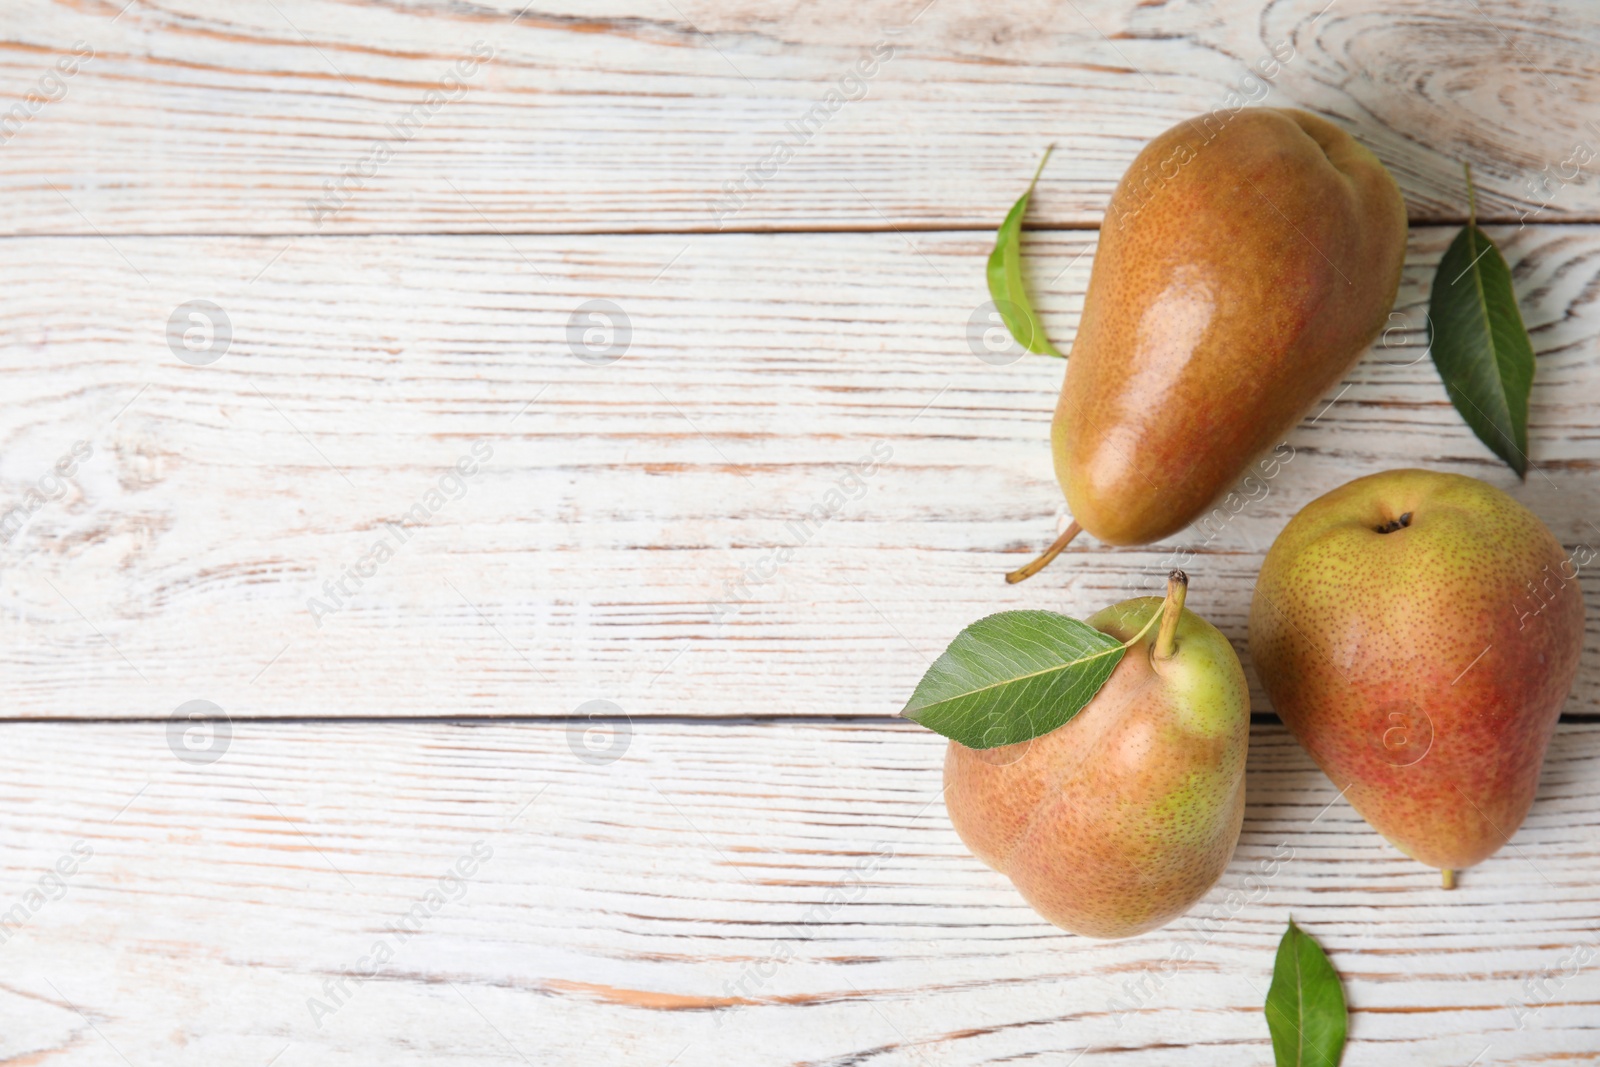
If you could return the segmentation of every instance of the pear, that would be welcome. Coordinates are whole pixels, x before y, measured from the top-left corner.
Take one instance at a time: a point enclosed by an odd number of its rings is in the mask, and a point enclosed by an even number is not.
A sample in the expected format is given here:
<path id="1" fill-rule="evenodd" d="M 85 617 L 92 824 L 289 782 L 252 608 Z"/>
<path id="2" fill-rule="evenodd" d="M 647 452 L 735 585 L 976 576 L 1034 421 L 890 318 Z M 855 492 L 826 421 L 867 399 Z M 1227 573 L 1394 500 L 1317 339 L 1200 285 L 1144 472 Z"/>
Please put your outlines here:
<path id="1" fill-rule="evenodd" d="M 1289 109 L 1245 109 L 1188 119 L 1152 140 L 1136 158 L 1111 198 L 1051 430 L 1056 472 L 1075 522 L 1041 558 L 1007 576 L 1017 582 L 1045 566 L 1081 529 L 1112 545 L 1147 544 L 1180 531 L 1203 513 L 1260 453 L 1279 443 L 1311 405 L 1342 377 L 1382 328 L 1396 296 L 1405 251 L 1407 220 L 1399 189 L 1380 161 L 1344 131 L 1311 114 Z"/>
<path id="2" fill-rule="evenodd" d="M 1167 598 L 1135 598 L 1101 611 L 1088 624 L 1126 643 L 1142 632 L 1157 611 L 1163 613 L 1158 631 L 1131 645 L 1099 692 L 1066 724 L 1028 742 L 979 750 L 950 741 L 945 762 L 946 807 L 959 836 L 979 859 L 1006 875 L 1042 917 L 1071 932 L 1098 938 L 1125 938 L 1160 926 L 1184 912 L 1218 880 L 1234 850 L 1242 825 L 1249 724 L 1249 694 L 1242 668 L 1225 636 L 1182 605 L 1187 578 L 1174 571 Z"/>
<path id="3" fill-rule="evenodd" d="M 1309 503 L 1284 528 L 1265 557 L 1250 612 L 1249 641 L 1254 663 L 1272 704 L 1300 742 L 1363 817 L 1405 855 L 1442 870 L 1446 888 L 1454 884 L 1454 871 L 1479 863 L 1504 845 L 1521 824 L 1533 801 L 1546 748 L 1576 672 L 1585 625 L 1575 565 L 1542 521 L 1506 493 L 1472 477 L 1418 470 L 1396 470 L 1357 479 Z"/>

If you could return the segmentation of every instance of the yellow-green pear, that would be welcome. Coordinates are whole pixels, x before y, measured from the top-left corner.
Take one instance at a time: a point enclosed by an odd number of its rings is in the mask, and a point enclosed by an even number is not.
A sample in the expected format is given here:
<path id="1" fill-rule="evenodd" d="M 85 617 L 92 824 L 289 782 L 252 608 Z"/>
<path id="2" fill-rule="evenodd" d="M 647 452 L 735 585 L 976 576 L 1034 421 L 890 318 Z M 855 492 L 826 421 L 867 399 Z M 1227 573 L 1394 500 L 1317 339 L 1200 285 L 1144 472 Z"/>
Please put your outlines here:
<path id="1" fill-rule="evenodd" d="M 1125 938 L 1160 926 L 1182 914 L 1214 885 L 1231 858 L 1242 826 L 1250 699 L 1242 668 L 1227 639 L 1208 622 L 1182 607 L 1186 579 L 1175 571 L 1167 599 L 1139 597 L 1103 610 L 1087 620 L 1090 626 L 1126 643 L 1147 629 L 1155 613 L 1164 613 L 1158 629 L 1130 645 L 1102 689 L 1067 723 L 1030 741 L 981 750 L 950 741 L 945 762 L 946 806 L 960 837 L 978 858 L 1007 876 L 1042 917 L 1069 931 L 1097 938 Z"/>

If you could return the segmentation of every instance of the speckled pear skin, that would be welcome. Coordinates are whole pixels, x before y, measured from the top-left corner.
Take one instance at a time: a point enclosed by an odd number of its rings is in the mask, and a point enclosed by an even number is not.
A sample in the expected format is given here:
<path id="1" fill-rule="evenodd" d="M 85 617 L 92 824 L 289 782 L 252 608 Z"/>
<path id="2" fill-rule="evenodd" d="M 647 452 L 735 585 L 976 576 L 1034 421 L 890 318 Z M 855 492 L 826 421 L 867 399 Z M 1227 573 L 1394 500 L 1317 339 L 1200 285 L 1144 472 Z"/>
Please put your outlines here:
<path id="1" fill-rule="evenodd" d="M 1076 716 L 1058 729 L 1025 743 L 978 751 L 951 741 L 945 763 L 946 806 L 957 833 L 979 859 L 1008 877 L 1043 918 L 1071 932 L 1098 938 L 1126 938 L 1159 927 L 1183 913 L 1213 886 L 1230 861 L 1242 824 L 1249 723 L 1249 692 L 1239 661 L 1224 635 L 1187 609 L 1177 626 L 1175 655 L 1161 662 L 1151 658 L 1156 628 L 1124 655 L 1106 684 Z M 1088 619 L 1091 626 L 1126 642 L 1162 605 L 1161 597 L 1130 599 Z"/>
<path id="2" fill-rule="evenodd" d="M 1056 471 L 1073 518 L 1090 534 L 1108 544 L 1129 545 L 1158 541 L 1188 526 L 1233 483 L 1256 456 L 1280 442 L 1312 404 L 1341 378 L 1384 326 L 1396 296 L 1405 250 L 1408 221 L 1398 187 L 1379 160 L 1345 132 L 1318 117 L 1297 110 L 1254 108 L 1195 117 L 1158 136 L 1139 154 L 1111 196 L 1051 431 Z"/>
<path id="3" fill-rule="evenodd" d="M 1360 814 L 1399 850 L 1427 865 L 1454 870 L 1473 866 L 1498 850 L 1520 826 L 1533 801 L 1546 748 L 1575 675 L 1583 639 L 1584 607 L 1572 563 L 1557 540 L 1536 516 L 1500 489 L 1461 475 L 1398 469 L 1357 479 L 1309 503 L 1281 532 L 1265 559 L 1251 609 L 1248 638 L 1255 666 L 1272 704 L 1298 739 Z M 1387 533 L 1376 532 L 1409 513 L 1409 524 Z"/>

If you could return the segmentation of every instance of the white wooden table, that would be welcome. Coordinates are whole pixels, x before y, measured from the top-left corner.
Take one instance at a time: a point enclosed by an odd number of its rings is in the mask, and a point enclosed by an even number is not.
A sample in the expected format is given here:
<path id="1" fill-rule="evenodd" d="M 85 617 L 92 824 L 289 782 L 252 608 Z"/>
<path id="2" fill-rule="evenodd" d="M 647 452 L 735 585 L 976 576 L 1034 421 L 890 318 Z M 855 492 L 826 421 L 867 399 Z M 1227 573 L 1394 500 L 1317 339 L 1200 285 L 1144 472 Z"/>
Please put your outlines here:
<path id="1" fill-rule="evenodd" d="M 1153 587 L 1175 548 L 1194 550 L 1192 604 L 1243 647 L 1247 593 L 1269 541 L 1299 506 L 1350 477 L 1407 464 L 1464 472 L 1508 488 L 1571 548 L 1600 542 L 1600 162 L 1565 168 L 1576 143 L 1600 148 L 1600 10 L 1578 0 L 1217 0 L 1213 2 L 901 0 L 771 5 L 703 0 L 401 0 L 19 0 L 4 11 L 0 132 L 0 513 L 21 507 L 0 554 L 0 1064 L 796 1064 L 1270 1064 L 1262 1006 L 1276 940 L 1290 915 L 1318 935 L 1344 976 L 1353 1015 L 1345 1064 L 1593 1064 L 1600 1055 L 1600 587 L 1583 572 L 1590 619 L 1584 662 L 1528 821 L 1509 846 L 1447 893 L 1366 826 L 1257 700 L 1244 833 L 1231 869 L 1190 916 L 1126 943 L 1095 943 L 1050 928 L 959 844 L 939 802 L 942 739 L 894 718 L 928 661 L 972 618 L 1023 604 L 1081 614 Z M 1060 146 L 1036 193 L 1027 243 L 1050 335 L 1070 345 L 1108 192 L 1145 139 L 1230 97 L 1320 112 L 1364 139 L 1396 173 L 1412 215 L 1411 251 L 1390 331 L 1299 428 L 1269 494 L 1217 530 L 1115 551 L 1084 540 L 1039 579 L 1009 588 L 999 578 L 1044 543 L 1063 513 L 1045 442 L 1062 364 L 1040 356 L 991 366 L 968 341 L 993 231 L 1048 142 Z M 1466 214 L 1460 161 L 1472 163 L 1481 216 L 1505 251 L 1539 356 L 1526 485 L 1481 447 L 1449 404 L 1423 345 L 1423 312 L 1434 264 Z M 576 314 L 598 299 L 621 330 L 585 335 Z M 845 470 L 877 447 L 883 465 L 858 487 Z M 188 730 L 172 716 L 198 706 L 229 721 Z M 794 524 L 819 503 L 834 513 L 801 539 Z"/>

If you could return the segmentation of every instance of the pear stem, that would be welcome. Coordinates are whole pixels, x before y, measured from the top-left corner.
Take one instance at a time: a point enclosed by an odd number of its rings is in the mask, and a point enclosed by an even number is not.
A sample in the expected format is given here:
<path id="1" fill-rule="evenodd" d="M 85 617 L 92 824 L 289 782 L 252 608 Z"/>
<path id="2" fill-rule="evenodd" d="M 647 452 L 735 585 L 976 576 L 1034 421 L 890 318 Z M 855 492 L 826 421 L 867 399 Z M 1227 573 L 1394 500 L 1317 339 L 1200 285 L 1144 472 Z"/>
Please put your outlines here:
<path id="1" fill-rule="evenodd" d="M 1007 574 L 1005 579 L 1008 584 L 1016 584 L 1034 575 L 1051 563 L 1081 531 L 1081 526 L 1074 520 L 1058 539 L 1038 557 L 1023 567 Z"/>
<path id="2" fill-rule="evenodd" d="M 1175 635 L 1186 597 L 1188 578 L 1183 570 L 1174 570 L 1169 573 L 1166 598 L 1162 607 L 1161 625 L 1154 646 L 1153 653 L 1156 659 L 1169 659 L 1175 652 Z"/>
<path id="3" fill-rule="evenodd" d="M 1468 227 L 1476 227 L 1476 215 L 1475 192 L 1471 177 L 1470 162 L 1463 162 L 1465 180 L 1469 201 L 1469 214 Z"/>
<path id="4" fill-rule="evenodd" d="M 1453 869 L 1445 868 L 1441 870 L 1442 878 L 1442 887 L 1447 890 L 1451 890 L 1455 888 L 1456 884 L 1456 873 Z"/>
<path id="5" fill-rule="evenodd" d="M 1047 146 L 1029 186 L 1028 193 L 1031 194 L 1045 166 L 1053 151 L 1056 144 L 1052 143 Z"/>

